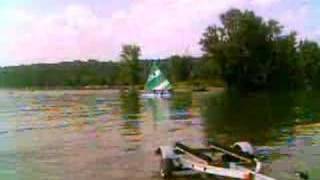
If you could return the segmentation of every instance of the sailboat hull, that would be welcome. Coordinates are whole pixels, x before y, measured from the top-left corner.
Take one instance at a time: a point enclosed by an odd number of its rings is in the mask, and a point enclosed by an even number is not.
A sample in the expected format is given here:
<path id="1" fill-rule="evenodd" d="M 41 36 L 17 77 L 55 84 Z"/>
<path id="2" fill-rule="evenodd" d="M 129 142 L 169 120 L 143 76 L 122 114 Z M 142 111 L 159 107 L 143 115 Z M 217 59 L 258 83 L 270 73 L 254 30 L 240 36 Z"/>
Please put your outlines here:
<path id="1" fill-rule="evenodd" d="M 172 94 L 169 92 L 164 92 L 162 93 L 158 92 L 160 93 L 146 92 L 148 93 L 144 93 L 140 96 L 143 98 L 165 98 L 163 99 L 171 98 Z"/>

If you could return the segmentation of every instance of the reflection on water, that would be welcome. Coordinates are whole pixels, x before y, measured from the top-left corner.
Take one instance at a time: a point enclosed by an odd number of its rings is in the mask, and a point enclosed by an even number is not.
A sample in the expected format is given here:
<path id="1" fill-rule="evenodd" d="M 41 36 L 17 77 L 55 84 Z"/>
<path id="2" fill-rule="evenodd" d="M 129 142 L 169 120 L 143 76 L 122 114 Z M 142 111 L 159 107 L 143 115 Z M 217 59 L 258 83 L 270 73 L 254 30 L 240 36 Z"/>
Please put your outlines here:
<path id="1" fill-rule="evenodd" d="M 192 116 L 192 94 L 190 93 L 178 93 L 180 94 L 175 94 L 170 100 L 166 99 L 157 98 L 147 99 L 146 100 L 145 104 L 147 109 L 151 112 L 152 112 L 152 118 L 154 122 L 161 123 L 168 120 L 174 121 L 183 120 L 187 120 L 191 118 Z"/>
<path id="2" fill-rule="evenodd" d="M 170 119 L 175 120 L 181 120 L 188 119 L 191 117 L 192 113 L 191 106 L 192 108 L 192 94 L 188 92 L 186 92 L 184 93 L 176 94 L 173 98 L 171 102 L 170 111 Z"/>
<path id="3" fill-rule="evenodd" d="M 217 95 L 211 95 L 209 98 L 205 99 L 202 111 L 206 124 L 207 133 L 208 137 L 230 142 L 234 142 L 240 140 L 247 140 L 256 144 L 270 144 L 278 142 L 282 137 L 290 136 L 293 132 L 293 128 L 296 124 L 303 123 L 313 123 L 319 120 L 316 112 L 320 111 L 317 99 L 320 100 L 320 96 L 312 92 L 297 92 L 293 93 L 265 93 L 242 96 L 232 93 L 224 93 Z M 219 138 L 220 136 L 229 138 Z"/>
<path id="4" fill-rule="evenodd" d="M 165 121 L 169 119 L 169 103 L 167 99 L 153 99 L 149 98 L 151 99 L 147 99 L 145 105 L 146 103 L 146 109 L 150 111 L 152 116 L 152 120 L 157 123 L 160 123 Z"/>
<path id="5" fill-rule="evenodd" d="M 121 104 L 122 122 L 121 134 L 125 137 L 127 141 L 126 145 L 128 151 L 132 150 L 136 150 L 140 145 L 140 143 L 143 137 L 143 135 L 141 132 L 140 127 L 142 122 L 141 121 L 140 109 L 141 107 L 139 98 L 139 94 L 136 90 L 132 89 L 129 92 L 121 94 Z"/>
<path id="6" fill-rule="evenodd" d="M 320 159 L 317 153 L 320 149 L 319 138 L 320 138 L 319 129 L 319 125 L 320 99 L 319 92 L 308 92 L 274 93 L 265 93 L 242 95 L 226 92 L 209 96 L 204 99 L 203 104 L 202 113 L 204 120 L 207 138 L 216 140 L 226 144 L 244 140 L 259 145 L 269 146 L 271 151 L 266 153 L 270 155 L 268 168 L 270 174 L 281 179 L 296 179 L 292 175 L 296 171 L 307 171 L 311 177 L 320 177 L 319 172 Z"/>
<path id="7" fill-rule="evenodd" d="M 203 113 L 206 120 L 206 126 L 209 138 L 215 138 L 224 141 L 229 141 L 223 143 L 228 143 L 242 140 L 246 140 L 254 143 L 263 144 L 267 144 L 281 137 L 287 131 L 281 131 L 281 128 L 292 122 L 292 115 L 293 101 L 290 96 L 284 95 L 257 94 L 244 96 L 240 96 L 236 94 L 226 93 L 219 95 L 214 95 L 205 101 L 205 104 L 203 109 Z"/>
<path id="8" fill-rule="evenodd" d="M 313 177 L 320 177 L 318 169 L 320 160 L 318 155 L 320 139 L 319 125 L 320 109 L 320 94 L 316 92 L 305 92 L 269 94 L 267 93 L 243 95 L 223 93 L 196 94 L 188 93 L 175 93 L 171 99 L 141 99 L 138 91 L 121 92 L 111 91 L 0 91 L 0 179 L 24 179 L 28 180 L 49 179 L 83 180 L 92 179 L 137 179 L 141 180 L 160 179 L 158 174 L 159 162 L 153 151 L 159 146 L 177 141 L 182 141 L 195 146 L 203 145 L 208 138 L 227 144 L 240 140 L 247 140 L 255 144 L 268 146 L 271 150 L 268 161 L 269 169 L 268 173 L 280 179 L 287 179 L 291 171 L 298 169 L 307 169 Z"/>

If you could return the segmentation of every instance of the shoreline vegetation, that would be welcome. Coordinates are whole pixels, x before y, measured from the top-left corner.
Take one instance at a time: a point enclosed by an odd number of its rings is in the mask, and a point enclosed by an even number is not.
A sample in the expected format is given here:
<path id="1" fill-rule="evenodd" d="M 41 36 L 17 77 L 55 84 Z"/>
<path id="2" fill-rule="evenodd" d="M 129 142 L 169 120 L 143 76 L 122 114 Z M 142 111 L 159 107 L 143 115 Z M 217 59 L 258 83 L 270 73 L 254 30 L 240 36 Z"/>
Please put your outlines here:
<path id="1" fill-rule="evenodd" d="M 220 15 L 221 26 L 211 25 L 204 32 L 199 42 L 203 53 L 203 57 L 193 57 L 189 55 L 175 55 L 162 59 L 140 59 L 141 51 L 140 46 L 133 44 L 123 45 L 118 61 L 102 61 L 91 59 L 84 61 L 78 60 L 53 64 L 38 64 L 4 67 L 0 67 L 0 88 L 16 89 L 121 89 L 133 87 L 143 90 L 151 65 L 156 62 L 165 75 L 174 86 L 174 90 L 205 91 L 219 88 L 236 90 L 240 92 L 307 89 L 315 89 L 320 87 L 320 48 L 318 42 L 305 39 L 300 40 L 296 32 L 285 32 L 283 26 L 275 20 L 266 20 L 256 14 L 252 11 L 235 9 L 231 9 Z"/>
<path id="2" fill-rule="evenodd" d="M 147 92 L 144 87 L 143 85 L 130 86 L 128 85 L 95 85 L 93 86 L 72 87 L 63 86 L 57 87 L 33 87 L 13 88 L 0 88 L 0 90 L 5 90 L 12 91 L 10 90 L 17 91 L 31 91 L 29 92 L 37 91 L 56 90 L 54 91 L 75 90 L 80 90 L 87 91 L 96 90 L 101 91 L 99 90 L 112 91 L 121 91 L 125 92 L 130 90 L 133 89 L 137 90 L 142 93 Z M 200 89 L 196 86 L 192 85 L 191 86 L 189 82 L 180 82 L 173 86 L 174 92 L 221 92 L 226 89 L 222 86 L 205 86 L 205 88 Z"/>
<path id="3" fill-rule="evenodd" d="M 0 68 L 0 88 L 5 89 L 45 90 L 46 89 L 127 89 L 133 86 L 140 90 L 144 89 L 144 84 L 148 76 L 149 70 L 153 63 L 157 63 L 173 85 L 174 89 L 180 91 L 186 88 L 197 91 L 205 90 L 211 87 L 223 87 L 224 83 L 218 76 L 216 71 L 212 72 L 211 75 L 203 70 L 200 70 L 200 64 L 205 62 L 199 58 L 183 56 L 173 56 L 169 58 L 158 60 L 137 60 L 139 69 L 130 73 L 131 67 L 128 67 L 130 62 L 124 62 L 121 60 L 118 62 L 104 62 L 96 60 L 64 62 L 53 64 L 36 64 L 19 66 L 5 67 Z M 136 82 L 132 82 L 130 78 L 132 74 L 138 76 Z M 209 78 L 214 77 L 213 80 Z"/>

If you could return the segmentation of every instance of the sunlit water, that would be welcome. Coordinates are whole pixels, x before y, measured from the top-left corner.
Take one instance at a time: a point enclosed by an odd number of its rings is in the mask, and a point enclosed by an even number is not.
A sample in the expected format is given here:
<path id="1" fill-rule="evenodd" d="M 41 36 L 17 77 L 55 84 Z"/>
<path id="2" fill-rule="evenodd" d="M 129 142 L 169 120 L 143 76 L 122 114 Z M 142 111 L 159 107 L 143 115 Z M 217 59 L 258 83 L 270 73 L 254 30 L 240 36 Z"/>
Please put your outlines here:
<path id="1" fill-rule="evenodd" d="M 17 179 L 26 180 L 52 180 L 56 179 L 77 180 L 135 179 L 140 180 L 159 179 L 159 161 L 154 152 L 157 147 L 179 141 L 195 146 L 204 145 L 208 139 L 213 139 L 226 145 L 242 140 L 248 141 L 260 146 L 265 146 L 268 150 L 264 158 L 266 173 L 278 179 L 297 179 L 294 175 L 294 171 L 308 171 L 310 179 L 320 179 L 320 125 L 318 121 L 320 117 L 320 94 L 312 92 L 290 93 L 274 95 L 266 94 L 240 95 L 232 95 L 225 93 L 176 93 L 172 99 L 142 99 L 136 92 L 126 93 L 99 90 L 95 91 L 0 91 L 0 179 L 13 180 Z M 182 177 L 182 179 L 193 179 L 201 177 Z"/>

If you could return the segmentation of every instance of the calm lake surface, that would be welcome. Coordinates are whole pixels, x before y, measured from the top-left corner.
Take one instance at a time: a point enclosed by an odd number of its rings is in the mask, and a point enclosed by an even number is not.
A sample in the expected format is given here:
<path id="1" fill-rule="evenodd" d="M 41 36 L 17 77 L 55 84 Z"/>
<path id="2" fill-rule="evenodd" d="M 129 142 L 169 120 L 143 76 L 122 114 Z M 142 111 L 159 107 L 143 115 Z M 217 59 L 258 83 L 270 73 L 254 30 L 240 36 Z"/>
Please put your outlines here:
<path id="1" fill-rule="evenodd" d="M 320 179 L 320 93 L 311 91 L 307 92 L 283 93 L 272 94 L 264 93 L 243 95 L 231 94 L 223 92 L 207 93 L 176 93 L 171 100 L 157 99 L 142 99 L 137 92 L 125 93 L 104 90 L 86 91 L 13 91 L 1 90 L 0 97 L 0 179 L 11 180 L 108 180 L 123 180 L 127 179 L 140 180 L 160 179 L 159 174 L 159 160 L 153 153 L 158 146 L 180 141 L 195 146 L 205 145 L 209 138 L 229 146 L 236 141 L 248 141 L 259 146 L 264 146 L 265 173 L 279 179 L 298 179 L 293 175 L 295 171 L 308 171 L 310 179 Z M 201 179 L 201 177 L 182 177 L 181 179 Z"/>

